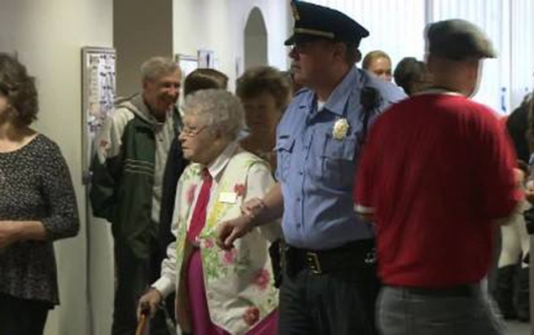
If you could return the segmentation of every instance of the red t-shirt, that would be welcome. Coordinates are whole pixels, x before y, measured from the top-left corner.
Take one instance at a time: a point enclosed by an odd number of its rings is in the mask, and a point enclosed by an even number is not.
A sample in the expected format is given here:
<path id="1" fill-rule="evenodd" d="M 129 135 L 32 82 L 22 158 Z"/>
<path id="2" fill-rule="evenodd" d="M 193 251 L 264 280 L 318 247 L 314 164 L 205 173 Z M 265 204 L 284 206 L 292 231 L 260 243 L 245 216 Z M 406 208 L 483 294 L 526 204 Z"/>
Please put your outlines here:
<path id="1" fill-rule="evenodd" d="M 377 230 L 377 249 L 380 275 L 385 284 L 392 285 L 435 288 L 478 282 L 489 272 L 492 256 L 492 232 L 495 227 L 494 220 L 508 216 L 523 194 L 515 188 L 513 171 L 515 160 L 511 145 L 502 125 L 491 110 L 462 96 L 443 93 L 432 93 L 414 97 L 396 104 L 379 118 L 371 130 L 359 166 L 355 198 L 361 212 L 373 212 Z"/>

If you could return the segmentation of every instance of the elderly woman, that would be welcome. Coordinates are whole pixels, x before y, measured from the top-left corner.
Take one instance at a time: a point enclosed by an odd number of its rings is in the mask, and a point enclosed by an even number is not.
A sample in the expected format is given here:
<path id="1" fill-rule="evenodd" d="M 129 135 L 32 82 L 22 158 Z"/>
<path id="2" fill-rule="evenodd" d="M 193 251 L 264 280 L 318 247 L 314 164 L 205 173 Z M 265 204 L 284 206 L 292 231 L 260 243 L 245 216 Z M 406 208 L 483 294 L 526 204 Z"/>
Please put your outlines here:
<path id="1" fill-rule="evenodd" d="M 274 170 L 275 166 L 275 157 L 274 152 L 276 128 L 289 101 L 291 93 L 291 87 L 289 79 L 275 68 L 266 66 L 261 66 L 248 69 L 237 81 L 237 86 L 236 93 L 242 101 L 245 109 L 245 116 L 250 135 L 241 141 L 241 145 L 247 150 L 267 160 L 271 165 Z"/>
<path id="2" fill-rule="evenodd" d="M 162 194 L 159 231 L 160 235 L 159 240 L 162 252 L 162 259 L 165 258 L 166 249 L 169 243 L 174 242 L 174 237 L 171 232 L 172 218 L 174 212 L 175 204 L 176 187 L 178 180 L 188 163 L 186 159 L 184 159 L 179 138 L 176 137 L 172 142 L 164 172 Z M 186 98 L 191 94 L 201 90 L 210 89 L 227 89 L 228 77 L 221 72 L 214 69 L 201 68 L 193 71 L 185 77 L 183 88 L 183 93 Z"/>
<path id="3" fill-rule="evenodd" d="M 177 241 L 169 245 L 167 258 L 162 265 L 162 276 L 140 300 L 140 310 L 155 311 L 162 299 L 177 289 L 177 318 L 182 331 L 196 335 L 241 334 L 276 334 L 276 309 L 278 304 L 277 291 L 273 286 L 273 279 L 268 252 L 268 241 L 278 237 L 280 227 L 275 222 L 265 230 L 254 229 L 230 251 L 223 251 L 215 246 L 216 228 L 219 223 L 241 215 L 240 207 L 246 200 L 263 195 L 274 183 L 268 165 L 258 157 L 240 148 L 236 140 L 244 125 L 244 110 L 238 99 L 224 90 L 202 90 L 187 98 L 184 108 L 184 127 L 180 136 L 184 156 L 192 162 L 183 173 L 178 184 L 173 229 Z"/>
<path id="4" fill-rule="evenodd" d="M 42 334 L 49 310 L 59 303 L 56 268 L 52 241 L 76 235 L 79 228 L 79 223 L 75 196 L 68 168 L 58 146 L 48 138 L 30 128 L 31 123 L 36 119 L 38 109 L 37 94 L 33 78 L 28 75 L 25 67 L 8 54 L 0 54 L 0 334 Z"/>

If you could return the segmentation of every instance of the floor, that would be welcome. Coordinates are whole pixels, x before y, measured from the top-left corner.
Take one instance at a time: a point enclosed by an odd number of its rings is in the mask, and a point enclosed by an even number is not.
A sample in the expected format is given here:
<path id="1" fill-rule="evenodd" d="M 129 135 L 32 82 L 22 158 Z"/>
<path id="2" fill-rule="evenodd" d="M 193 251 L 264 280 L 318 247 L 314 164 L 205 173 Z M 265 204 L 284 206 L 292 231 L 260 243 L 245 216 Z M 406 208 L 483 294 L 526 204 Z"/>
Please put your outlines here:
<path id="1" fill-rule="evenodd" d="M 511 322 L 507 322 L 509 332 L 507 333 L 510 335 L 531 335 L 531 331 L 530 328 L 531 324 L 529 323 Z"/>

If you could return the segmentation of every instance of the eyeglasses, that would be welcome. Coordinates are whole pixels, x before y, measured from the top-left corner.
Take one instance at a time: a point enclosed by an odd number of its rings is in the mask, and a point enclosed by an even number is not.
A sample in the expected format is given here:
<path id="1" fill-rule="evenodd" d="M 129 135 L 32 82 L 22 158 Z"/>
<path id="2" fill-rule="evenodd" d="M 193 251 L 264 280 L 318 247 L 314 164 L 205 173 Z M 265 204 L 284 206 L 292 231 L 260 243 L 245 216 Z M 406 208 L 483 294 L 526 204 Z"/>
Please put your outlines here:
<path id="1" fill-rule="evenodd" d="M 206 126 L 201 127 L 198 129 L 193 129 L 186 126 L 184 126 L 181 131 L 181 134 L 185 135 L 185 136 L 193 138 L 194 137 L 195 137 L 208 127 Z"/>

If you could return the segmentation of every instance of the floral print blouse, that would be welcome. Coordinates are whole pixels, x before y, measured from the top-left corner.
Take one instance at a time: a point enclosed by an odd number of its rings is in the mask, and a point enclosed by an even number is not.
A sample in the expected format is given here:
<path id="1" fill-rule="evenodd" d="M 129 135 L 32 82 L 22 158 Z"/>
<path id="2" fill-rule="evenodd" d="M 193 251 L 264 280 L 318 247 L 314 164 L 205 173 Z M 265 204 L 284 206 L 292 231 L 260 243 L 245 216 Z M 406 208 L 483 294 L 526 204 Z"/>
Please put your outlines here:
<path id="1" fill-rule="evenodd" d="M 212 322 L 218 326 L 233 334 L 243 334 L 271 313 L 278 305 L 278 292 L 274 287 L 274 280 L 268 251 L 269 243 L 279 238 L 281 234 L 280 222 L 275 222 L 254 230 L 235 243 L 235 248 L 229 251 L 224 251 L 215 246 L 216 234 L 216 226 L 220 223 L 241 215 L 240 206 L 247 200 L 257 197 L 262 198 L 274 184 L 269 165 L 258 157 L 241 149 L 236 142 L 230 144 L 212 164 L 207 167 L 213 179 L 207 211 L 206 224 L 197 241 L 201 251 L 207 300 Z M 166 296 L 175 291 L 183 261 L 183 253 L 187 230 L 202 183 L 202 166 L 198 164 L 190 164 L 183 173 L 178 183 L 172 230 L 177 240 L 168 246 L 167 258 L 163 261 L 161 278 L 152 286 Z"/>

